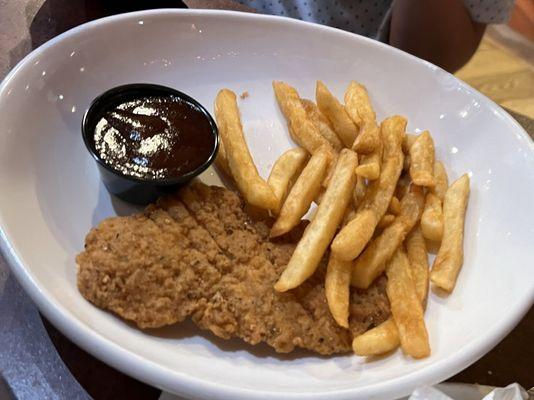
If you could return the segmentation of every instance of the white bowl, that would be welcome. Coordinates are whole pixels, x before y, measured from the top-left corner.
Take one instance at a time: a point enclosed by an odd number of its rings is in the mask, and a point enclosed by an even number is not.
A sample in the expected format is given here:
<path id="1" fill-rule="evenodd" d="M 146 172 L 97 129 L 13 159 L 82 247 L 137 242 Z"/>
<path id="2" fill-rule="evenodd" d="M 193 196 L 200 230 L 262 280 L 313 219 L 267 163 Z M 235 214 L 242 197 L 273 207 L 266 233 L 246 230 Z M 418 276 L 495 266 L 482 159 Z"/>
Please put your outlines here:
<path id="1" fill-rule="evenodd" d="M 16 277 L 47 317 L 74 342 L 109 364 L 141 380 L 177 394 L 204 399 L 383 399 L 407 394 L 418 385 L 436 383 L 460 371 L 486 353 L 512 329 L 534 301 L 534 280 L 532 276 L 534 232 L 534 146 L 521 127 L 498 106 L 443 70 L 383 44 L 338 30 L 283 18 L 218 11 L 157 10 L 116 16 L 88 23 L 55 38 L 26 57 L 5 80 L 0 89 L 0 218 L 2 245 Z M 286 80 L 298 88 L 303 96 L 313 98 L 315 79 L 322 79 L 340 97 L 351 78 L 363 82 L 368 88 L 380 118 L 396 113 L 409 117 L 409 131 L 429 129 L 435 138 L 438 157 L 444 161 L 453 180 L 466 171 L 473 175 L 465 241 L 465 263 L 454 293 L 446 299 L 431 294 L 426 317 L 432 349 L 432 356 L 418 362 L 403 356 L 401 352 L 370 362 L 352 355 L 325 358 L 299 353 L 293 356 L 279 356 L 262 345 L 255 349 L 239 341 L 223 342 L 187 323 L 152 333 L 143 332 L 86 302 L 77 290 L 74 257 L 83 247 L 84 235 L 103 218 L 132 210 L 126 205 L 110 197 L 99 181 L 96 165 L 84 147 L 80 132 L 81 117 L 93 98 L 113 86 L 135 82 L 159 83 L 185 91 L 211 109 L 217 90 L 226 86 L 239 93 L 248 90 L 250 97 L 241 102 L 246 135 L 261 173 L 266 176 L 275 158 L 292 144 L 270 88 L 272 79 Z M 207 171 L 204 178 L 214 180 L 214 171 Z"/>

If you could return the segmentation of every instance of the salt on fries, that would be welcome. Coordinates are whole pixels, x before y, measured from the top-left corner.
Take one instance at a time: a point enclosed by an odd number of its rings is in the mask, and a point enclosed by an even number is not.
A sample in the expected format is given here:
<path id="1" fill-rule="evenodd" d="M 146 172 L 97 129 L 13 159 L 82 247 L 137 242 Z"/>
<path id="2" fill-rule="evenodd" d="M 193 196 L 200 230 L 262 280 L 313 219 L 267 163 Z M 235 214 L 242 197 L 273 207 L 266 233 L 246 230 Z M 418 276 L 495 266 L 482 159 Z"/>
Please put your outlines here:
<path id="1" fill-rule="evenodd" d="M 427 357 L 431 352 L 424 320 L 424 310 L 428 299 L 429 283 L 448 292 L 453 291 L 463 260 L 463 231 L 469 191 L 469 177 L 464 175 L 449 187 L 447 174 L 443 164 L 436 160 L 433 140 L 428 130 L 418 135 L 405 133 L 407 122 L 402 116 L 387 117 L 379 126 L 366 88 L 355 80 L 350 83 L 344 94 L 343 106 L 321 81 L 316 84 L 316 102 L 300 98 L 298 92 L 285 82 L 272 82 L 276 99 L 287 121 L 290 135 L 300 147 L 289 150 L 276 161 L 267 182 L 259 177 L 245 142 L 235 96 L 230 90 L 222 90 L 216 98 L 215 112 L 221 135 L 221 144 L 216 162 L 219 169 L 230 175 L 249 204 L 269 210 L 277 216 L 271 230 L 271 237 L 283 235 L 298 225 L 314 200 L 319 205 L 275 286 L 276 291 L 287 291 L 298 286 L 314 273 L 330 246 L 325 278 L 325 295 L 332 317 L 341 326 L 348 329 L 350 320 L 350 285 L 366 290 L 382 273 L 387 275 L 386 291 L 391 307 L 390 318 L 353 339 L 352 349 L 359 356 L 374 356 L 392 351 L 400 346 L 405 354 L 415 358 Z M 425 238 L 441 244 L 430 272 Z"/>

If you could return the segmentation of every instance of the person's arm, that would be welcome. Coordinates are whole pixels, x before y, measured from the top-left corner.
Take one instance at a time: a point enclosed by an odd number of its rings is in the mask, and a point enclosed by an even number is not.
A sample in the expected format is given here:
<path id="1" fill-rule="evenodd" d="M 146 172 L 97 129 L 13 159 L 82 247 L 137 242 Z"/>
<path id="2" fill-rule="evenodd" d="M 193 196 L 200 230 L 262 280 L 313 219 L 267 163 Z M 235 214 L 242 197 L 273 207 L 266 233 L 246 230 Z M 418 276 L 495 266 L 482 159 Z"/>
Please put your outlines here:
<path id="1" fill-rule="evenodd" d="M 485 29 L 485 24 L 474 22 L 462 0 L 395 0 L 393 4 L 389 43 L 393 46 L 427 60 L 451 72 L 456 71 L 466 63 L 477 49 Z"/>

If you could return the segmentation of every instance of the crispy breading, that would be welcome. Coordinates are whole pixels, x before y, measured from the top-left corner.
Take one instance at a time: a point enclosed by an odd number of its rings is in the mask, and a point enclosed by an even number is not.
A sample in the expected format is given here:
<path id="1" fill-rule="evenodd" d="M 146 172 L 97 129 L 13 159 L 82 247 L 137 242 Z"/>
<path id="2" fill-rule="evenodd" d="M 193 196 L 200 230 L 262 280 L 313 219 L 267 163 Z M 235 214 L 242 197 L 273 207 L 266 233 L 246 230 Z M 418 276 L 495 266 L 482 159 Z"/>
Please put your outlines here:
<path id="1" fill-rule="evenodd" d="M 238 337 L 253 345 L 264 341 L 279 352 L 289 352 L 299 347 L 325 354 L 350 352 L 352 337 L 380 323 L 389 317 L 389 305 L 385 292 L 385 278 L 378 279 L 367 291 L 353 290 L 351 297 L 350 331 L 338 326 L 330 314 L 324 292 L 325 261 L 313 276 L 296 289 L 283 293 L 276 292 L 273 286 L 289 260 L 304 227 L 304 223 L 288 234 L 275 240 L 268 240 L 272 220 L 254 221 L 244 212 L 244 204 L 236 194 L 226 189 L 195 183 L 179 191 L 177 195 L 163 198 L 140 214 L 127 217 L 116 217 L 105 220 L 87 235 L 85 249 L 78 257 L 78 286 L 82 295 L 97 306 L 111 311 L 143 328 L 153 328 L 176 323 L 190 317 L 201 329 L 206 329 L 223 338 Z"/>

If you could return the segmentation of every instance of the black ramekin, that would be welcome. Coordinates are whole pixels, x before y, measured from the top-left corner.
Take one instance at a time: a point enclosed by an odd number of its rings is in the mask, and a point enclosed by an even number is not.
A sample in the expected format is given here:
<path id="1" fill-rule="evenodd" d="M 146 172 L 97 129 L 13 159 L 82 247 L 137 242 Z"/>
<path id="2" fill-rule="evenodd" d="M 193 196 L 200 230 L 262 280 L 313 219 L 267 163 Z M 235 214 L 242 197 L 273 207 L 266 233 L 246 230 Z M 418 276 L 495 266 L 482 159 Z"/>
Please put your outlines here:
<path id="1" fill-rule="evenodd" d="M 82 121 L 82 136 L 88 150 L 97 163 L 101 178 L 105 186 L 110 193 L 125 201 L 137 204 L 147 204 L 164 194 L 174 191 L 207 169 L 214 161 L 218 150 L 219 142 L 219 137 L 216 124 L 209 112 L 197 101 L 189 96 L 177 90 L 164 86 L 152 84 L 129 84 L 110 89 L 93 100 Z M 165 96 L 172 95 L 194 104 L 202 112 L 209 123 L 214 137 L 214 144 L 213 149 L 206 161 L 194 170 L 179 177 L 156 179 L 134 177 L 122 173 L 103 161 L 96 152 L 94 140 L 94 132 L 96 125 L 104 113 L 123 102 L 147 96 Z"/>

